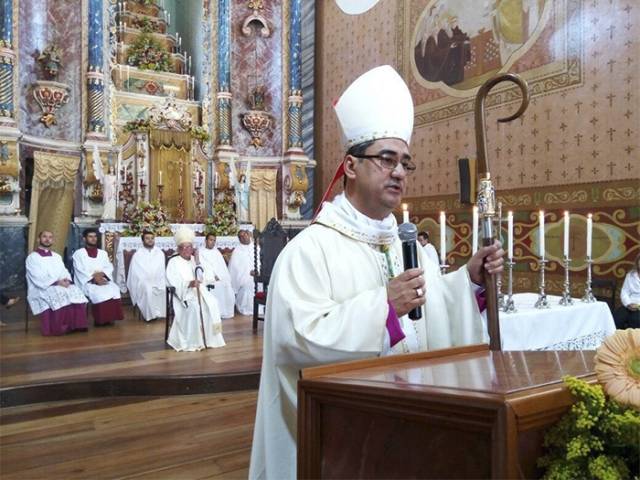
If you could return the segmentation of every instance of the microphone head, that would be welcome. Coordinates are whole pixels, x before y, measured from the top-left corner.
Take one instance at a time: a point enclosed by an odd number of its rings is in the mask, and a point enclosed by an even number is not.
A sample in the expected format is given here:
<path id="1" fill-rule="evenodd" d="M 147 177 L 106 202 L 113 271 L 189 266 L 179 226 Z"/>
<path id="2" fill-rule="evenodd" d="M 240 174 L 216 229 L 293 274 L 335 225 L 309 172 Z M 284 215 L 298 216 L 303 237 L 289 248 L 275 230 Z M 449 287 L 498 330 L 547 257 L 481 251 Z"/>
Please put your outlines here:
<path id="1" fill-rule="evenodd" d="M 406 222 L 408 223 L 403 223 L 398 226 L 398 233 L 400 238 L 402 242 L 417 242 L 417 237 L 418 231 L 416 225 L 412 223 Z"/>

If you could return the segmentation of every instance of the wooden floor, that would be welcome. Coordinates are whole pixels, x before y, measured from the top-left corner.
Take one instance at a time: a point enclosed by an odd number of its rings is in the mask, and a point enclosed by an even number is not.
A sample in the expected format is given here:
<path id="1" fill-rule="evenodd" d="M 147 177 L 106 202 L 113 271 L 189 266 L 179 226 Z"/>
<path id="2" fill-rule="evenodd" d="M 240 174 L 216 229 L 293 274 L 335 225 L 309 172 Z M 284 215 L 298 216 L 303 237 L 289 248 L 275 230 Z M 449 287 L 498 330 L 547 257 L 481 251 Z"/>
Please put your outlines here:
<path id="1" fill-rule="evenodd" d="M 237 316 L 222 322 L 225 347 L 197 352 L 176 352 L 164 343 L 165 324 L 163 319 L 148 323 L 134 318 L 131 307 L 125 307 L 126 318 L 112 326 L 90 327 L 88 332 L 79 332 L 57 337 L 43 337 L 40 333 L 38 320 L 31 318 L 28 334 L 24 330 L 24 303 L 4 312 L 3 319 L 7 325 L 0 328 L 0 386 L 6 387 L 64 380 L 114 377 L 190 375 L 247 372 L 259 372 L 261 363 L 262 351 L 262 323 L 257 335 L 252 332 L 251 317 Z"/>
<path id="2" fill-rule="evenodd" d="M 257 393 L 249 392 L 155 398 L 99 399 L 4 408 L 0 412 L 0 474 L 4 480 L 17 479 L 75 479 L 80 478 L 103 479 L 111 478 L 164 479 L 247 478 Z"/>

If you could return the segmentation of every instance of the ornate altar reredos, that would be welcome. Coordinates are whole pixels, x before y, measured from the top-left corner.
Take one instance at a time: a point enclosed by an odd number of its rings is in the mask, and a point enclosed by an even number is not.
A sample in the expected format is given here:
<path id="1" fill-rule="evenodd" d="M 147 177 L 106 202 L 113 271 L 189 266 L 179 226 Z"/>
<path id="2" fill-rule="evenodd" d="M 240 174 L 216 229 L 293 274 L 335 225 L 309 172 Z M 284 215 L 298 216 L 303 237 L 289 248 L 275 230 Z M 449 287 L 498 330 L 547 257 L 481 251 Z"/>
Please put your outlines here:
<path id="1" fill-rule="evenodd" d="M 176 221 L 193 220 L 202 221 L 206 215 L 205 194 L 207 190 L 207 180 L 206 173 L 207 159 L 200 140 L 194 137 L 193 131 L 194 121 L 190 112 L 171 95 L 162 102 L 149 110 L 149 120 L 140 128 L 123 134 L 123 142 L 118 169 L 119 186 L 118 205 L 118 216 L 126 221 L 135 205 L 142 201 L 157 201 L 162 204 L 170 219 Z"/>

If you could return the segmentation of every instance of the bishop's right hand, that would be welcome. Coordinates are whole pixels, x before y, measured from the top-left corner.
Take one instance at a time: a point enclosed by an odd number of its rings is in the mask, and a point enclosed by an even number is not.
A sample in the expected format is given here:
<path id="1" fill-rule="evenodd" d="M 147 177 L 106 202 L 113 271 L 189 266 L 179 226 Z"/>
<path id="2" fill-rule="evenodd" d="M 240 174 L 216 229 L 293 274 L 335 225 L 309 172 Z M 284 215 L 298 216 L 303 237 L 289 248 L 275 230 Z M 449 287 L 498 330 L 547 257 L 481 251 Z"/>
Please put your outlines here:
<path id="1" fill-rule="evenodd" d="M 426 302 L 425 291 L 425 281 L 423 275 L 424 271 L 420 268 L 413 268 L 406 271 L 391 280 L 387 286 L 387 296 L 388 300 L 395 310 L 398 317 L 405 315 L 415 308 L 422 306 Z"/>

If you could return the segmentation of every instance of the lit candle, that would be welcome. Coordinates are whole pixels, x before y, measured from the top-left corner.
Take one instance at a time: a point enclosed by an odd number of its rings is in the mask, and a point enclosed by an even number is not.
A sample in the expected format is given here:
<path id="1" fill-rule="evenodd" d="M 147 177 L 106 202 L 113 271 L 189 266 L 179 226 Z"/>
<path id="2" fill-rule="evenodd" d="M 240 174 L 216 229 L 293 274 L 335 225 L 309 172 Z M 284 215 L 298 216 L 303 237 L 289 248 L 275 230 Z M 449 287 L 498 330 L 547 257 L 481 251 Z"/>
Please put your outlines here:
<path id="1" fill-rule="evenodd" d="M 162 170 L 159 170 L 159 185 L 162 185 Z"/>
<path id="2" fill-rule="evenodd" d="M 569 234 L 570 220 L 570 216 L 568 211 L 564 211 L 564 235 L 563 250 L 563 254 L 565 258 L 569 258 Z"/>
<path id="3" fill-rule="evenodd" d="M 545 256 L 545 228 L 544 211 L 540 209 L 539 214 L 539 254 L 540 258 L 544 260 Z"/>
<path id="4" fill-rule="evenodd" d="M 508 211 L 507 224 L 508 222 L 507 228 L 508 226 L 508 259 L 511 261 L 513 258 L 513 213 L 512 211 Z"/>
<path id="5" fill-rule="evenodd" d="M 590 212 L 587 217 L 587 235 L 586 256 L 591 259 L 592 253 L 592 215 Z"/>
<path id="6" fill-rule="evenodd" d="M 476 253 L 478 249 L 478 228 L 479 222 L 478 207 L 474 205 L 473 209 L 472 230 L 472 254 Z"/>
<path id="7" fill-rule="evenodd" d="M 403 223 L 409 223 L 409 219 L 408 204 L 404 203 L 402 205 Z"/>
<path id="8" fill-rule="evenodd" d="M 446 219 L 445 212 L 441 210 L 440 215 L 440 256 L 441 264 L 446 264 Z"/>

